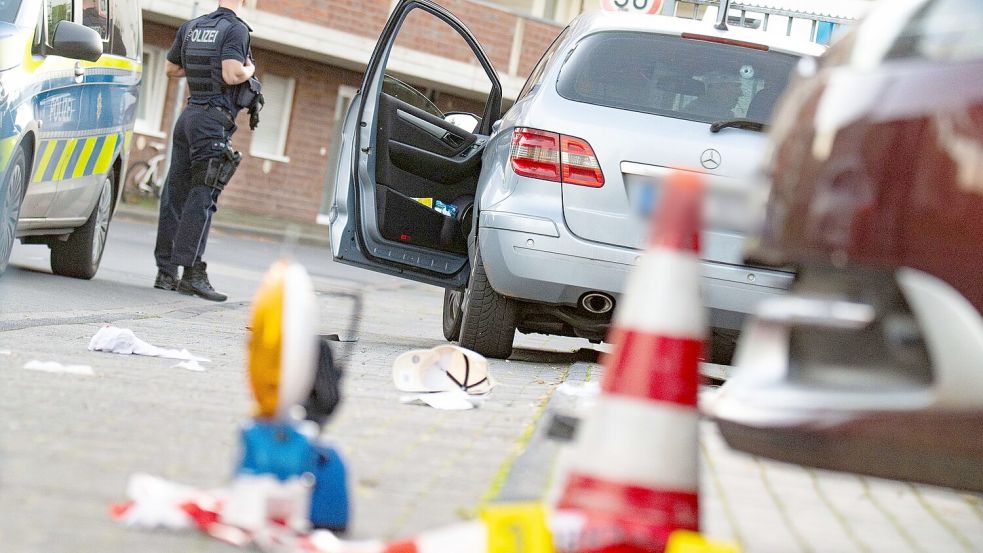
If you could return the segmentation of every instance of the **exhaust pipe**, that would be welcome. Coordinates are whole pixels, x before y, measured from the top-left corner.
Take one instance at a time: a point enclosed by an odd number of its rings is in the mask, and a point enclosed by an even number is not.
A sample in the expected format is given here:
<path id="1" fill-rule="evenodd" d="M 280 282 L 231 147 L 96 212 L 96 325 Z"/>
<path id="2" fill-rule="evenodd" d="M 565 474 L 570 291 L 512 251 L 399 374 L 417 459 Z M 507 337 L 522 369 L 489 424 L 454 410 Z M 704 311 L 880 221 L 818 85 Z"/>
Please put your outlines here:
<path id="1" fill-rule="evenodd" d="M 606 294 L 598 292 L 592 292 L 586 294 L 581 298 L 580 303 L 581 307 L 592 314 L 600 315 L 610 313 L 614 308 L 615 303 L 613 298 Z"/>

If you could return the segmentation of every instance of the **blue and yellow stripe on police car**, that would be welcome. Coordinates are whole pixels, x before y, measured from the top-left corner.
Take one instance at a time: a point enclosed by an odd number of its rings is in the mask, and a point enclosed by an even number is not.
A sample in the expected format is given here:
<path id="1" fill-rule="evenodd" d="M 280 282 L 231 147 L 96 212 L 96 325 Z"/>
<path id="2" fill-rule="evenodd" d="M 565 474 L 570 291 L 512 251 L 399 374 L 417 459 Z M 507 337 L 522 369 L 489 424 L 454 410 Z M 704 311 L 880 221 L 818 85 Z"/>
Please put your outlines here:
<path id="1" fill-rule="evenodd" d="M 129 140 L 124 135 L 131 135 L 130 131 L 99 136 L 42 140 L 39 149 L 40 155 L 34 171 L 33 182 L 51 182 L 103 174 L 108 172 L 121 147 L 124 147 Z"/>

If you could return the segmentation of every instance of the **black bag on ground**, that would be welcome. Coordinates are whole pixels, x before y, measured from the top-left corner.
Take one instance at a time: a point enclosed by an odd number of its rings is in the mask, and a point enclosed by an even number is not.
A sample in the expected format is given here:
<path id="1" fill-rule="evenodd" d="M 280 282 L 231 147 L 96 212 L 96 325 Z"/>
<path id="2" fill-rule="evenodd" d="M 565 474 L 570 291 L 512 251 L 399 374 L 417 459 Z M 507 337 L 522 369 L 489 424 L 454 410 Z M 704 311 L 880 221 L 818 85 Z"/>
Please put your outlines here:
<path id="1" fill-rule="evenodd" d="M 341 368 L 335 364 L 330 342 L 324 338 L 320 338 L 318 364 L 311 393 L 304 406 L 306 411 L 306 418 L 323 426 L 327 420 L 341 402 L 340 385 L 342 374 Z"/>

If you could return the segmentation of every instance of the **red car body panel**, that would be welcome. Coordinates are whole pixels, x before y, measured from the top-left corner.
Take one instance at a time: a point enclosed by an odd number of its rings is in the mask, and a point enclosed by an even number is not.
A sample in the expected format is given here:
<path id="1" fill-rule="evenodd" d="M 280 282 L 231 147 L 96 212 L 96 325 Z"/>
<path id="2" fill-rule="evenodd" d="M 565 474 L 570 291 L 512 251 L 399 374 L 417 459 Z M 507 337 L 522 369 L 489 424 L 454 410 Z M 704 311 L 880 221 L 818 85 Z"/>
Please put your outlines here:
<path id="1" fill-rule="evenodd" d="M 882 63 L 872 69 L 858 70 L 848 66 L 822 68 L 812 79 L 802 79 L 792 87 L 776 118 L 775 147 L 768 171 L 774 184 L 758 257 L 779 263 L 823 263 L 915 268 L 939 277 L 953 286 L 983 313 L 983 277 L 980 272 L 983 255 L 983 61 L 943 62 L 913 59 Z"/>

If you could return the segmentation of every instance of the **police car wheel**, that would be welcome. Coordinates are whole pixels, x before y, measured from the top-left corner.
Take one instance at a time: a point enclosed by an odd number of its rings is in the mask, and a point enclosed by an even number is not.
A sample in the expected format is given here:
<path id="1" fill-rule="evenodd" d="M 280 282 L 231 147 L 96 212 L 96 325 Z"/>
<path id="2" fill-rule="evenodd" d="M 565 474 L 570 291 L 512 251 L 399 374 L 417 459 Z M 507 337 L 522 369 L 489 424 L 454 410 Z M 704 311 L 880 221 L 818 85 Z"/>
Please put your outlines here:
<path id="1" fill-rule="evenodd" d="M 53 243 L 51 248 L 51 266 L 54 273 L 59 275 L 88 280 L 94 277 L 100 264 L 108 234 L 108 230 L 111 217 L 114 187 L 114 176 L 111 171 L 103 182 L 97 203 L 85 224 L 73 232 L 67 241 Z"/>
<path id="2" fill-rule="evenodd" d="M 27 180 L 27 157 L 23 148 L 18 148 L 14 154 L 6 180 L 0 193 L 0 274 L 5 271 L 13 248 L 20 211 L 25 192 Z"/>

